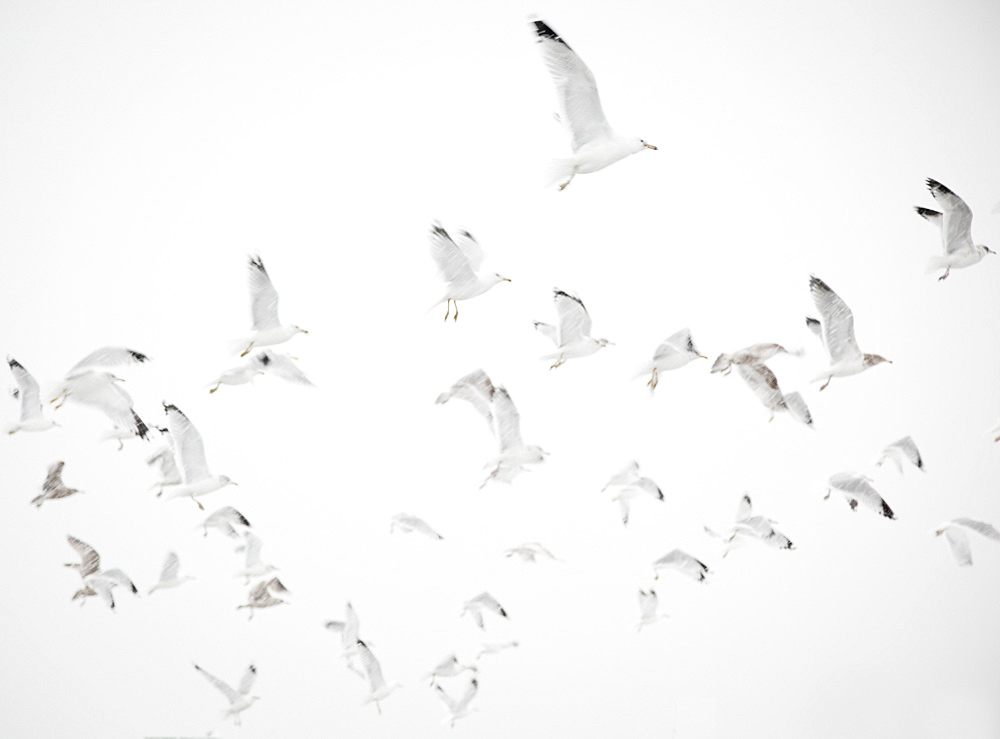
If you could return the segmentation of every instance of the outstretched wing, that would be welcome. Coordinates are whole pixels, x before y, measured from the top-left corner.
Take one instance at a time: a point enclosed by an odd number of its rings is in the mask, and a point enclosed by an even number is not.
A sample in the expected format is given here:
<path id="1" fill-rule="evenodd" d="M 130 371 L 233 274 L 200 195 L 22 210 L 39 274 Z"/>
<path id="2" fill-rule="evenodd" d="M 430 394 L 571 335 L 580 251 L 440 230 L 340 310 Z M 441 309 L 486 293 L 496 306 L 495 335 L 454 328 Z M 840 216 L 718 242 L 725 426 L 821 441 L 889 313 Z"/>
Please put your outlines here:
<path id="1" fill-rule="evenodd" d="M 172 404 L 164 404 L 168 428 L 176 456 L 179 460 L 181 473 L 184 483 L 189 484 L 209 477 L 210 473 L 205 455 L 203 442 L 200 434 L 182 411 Z"/>
<path id="2" fill-rule="evenodd" d="M 209 673 L 195 663 L 194 667 L 213 685 L 224 694 L 231 704 L 236 702 L 239 698 L 239 694 L 235 691 L 226 683 Z M 251 666 L 251 670 L 255 669 Z"/>
<path id="3" fill-rule="evenodd" d="M 853 315 L 844 301 L 824 282 L 816 276 L 810 276 L 810 288 L 814 302 L 822 317 L 822 327 L 824 341 L 833 365 L 845 360 L 852 361 L 861 361 L 862 354 L 855 340 Z"/>
<path id="4" fill-rule="evenodd" d="M 559 318 L 559 346 L 565 346 L 590 336 L 592 321 L 582 301 L 577 297 L 559 289 L 554 289 L 554 298 L 557 314 Z"/>
<path id="5" fill-rule="evenodd" d="M 70 545 L 78 554 L 81 558 L 80 572 L 81 577 L 85 578 L 99 571 L 100 565 L 100 557 L 94 548 L 80 540 L 68 535 L 67 539 Z"/>
<path id="6" fill-rule="evenodd" d="M 944 238 L 947 251 L 951 253 L 957 250 L 971 245 L 971 232 L 972 212 L 968 205 L 950 189 L 935 180 L 928 178 L 926 183 L 932 195 L 944 210 L 943 219 Z"/>
<path id="7" fill-rule="evenodd" d="M 123 347 L 109 347 L 99 348 L 85 357 L 70 369 L 69 376 L 82 370 L 97 367 L 108 367 L 134 363 L 141 363 L 149 361 L 149 357 L 139 352 Z"/>
<path id="8" fill-rule="evenodd" d="M 472 283 L 476 281 L 475 273 L 468 254 L 457 244 L 452 239 L 444 228 L 438 223 L 433 223 L 430 235 L 431 253 L 442 279 L 453 285 L 463 285 Z"/>
<path id="9" fill-rule="evenodd" d="M 524 447 L 519 428 L 520 416 L 505 388 L 501 386 L 497 388 L 494 397 L 493 408 L 501 454 Z"/>
<path id="10" fill-rule="evenodd" d="M 259 256 L 249 256 L 249 282 L 253 328 L 257 331 L 281 327 L 278 315 L 279 297 Z"/>

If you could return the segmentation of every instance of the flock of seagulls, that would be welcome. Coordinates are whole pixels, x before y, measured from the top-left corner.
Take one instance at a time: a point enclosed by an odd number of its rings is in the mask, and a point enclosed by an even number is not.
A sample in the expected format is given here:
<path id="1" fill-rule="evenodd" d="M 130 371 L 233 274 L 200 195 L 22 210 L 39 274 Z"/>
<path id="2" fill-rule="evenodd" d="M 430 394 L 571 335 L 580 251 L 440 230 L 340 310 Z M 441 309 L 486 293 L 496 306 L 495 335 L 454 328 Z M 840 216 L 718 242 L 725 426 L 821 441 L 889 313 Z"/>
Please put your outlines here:
<path id="1" fill-rule="evenodd" d="M 201 433 L 177 405 L 163 402 L 164 427 L 147 425 L 135 411 L 133 400 L 110 369 L 149 362 L 148 355 L 123 347 L 101 347 L 72 366 L 47 400 L 57 409 L 68 401 L 95 409 L 109 420 L 118 441 L 159 435 L 164 443 L 146 461 L 160 473 L 153 487 L 164 500 L 189 498 L 203 511 L 202 498 L 237 482 L 210 469 Z M 569 134 L 572 156 L 552 163 L 550 180 L 563 191 L 577 175 L 596 172 L 630 155 L 657 146 L 613 131 L 604 116 L 593 74 L 563 38 L 541 19 L 530 22 L 557 91 L 559 118 Z M 291 383 L 313 386 L 292 356 L 269 349 L 308 331 L 278 319 L 279 297 L 259 255 L 249 257 L 252 334 L 239 340 L 236 351 L 246 360 L 209 383 L 213 395 L 224 385 L 243 385 L 269 374 Z M 545 449 L 522 440 L 519 413 L 506 387 L 494 383 L 482 368 L 460 377 L 436 398 L 437 405 L 466 400 L 484 421 L 497 444 L 497 456 L 483 466 L 489 470 L 480 487 L 492 482 L 509 484 L 549 456 Z M 862 352 L 855 337 L 853 312 L 825 281 L 813 274 L 808 284 L 819 318 L 806 318 L 806 326 L 820 337 L 830 362 L 814 379 L 823 391 L 833 379 L 860 374 L 890 359 Z M 439 302 L 446 302 L 445 320 L 458 320 L 459 302 L 472 299 L 511 279 L 483 269 L 484 251 L 469 231 L 456 230 L 454 238 L 437 222 L 430 230 L 431 254 L 446 288 Z M 197 527 L 239 542 L 245 561 L 236 575 L 249 587 L 247 602 L 234 606 L 254 619 L 254 612 L 288 604 L 291 592 L 274 573 L 279 569 L 262 558 L 263 542 L 245 516 L 230 505 L 211 512 Z M 814 420 L 800 392 L 784 392 L 768 362 L 780 355 L 795 355 L 777 343 L 759 343 L 717 357 L 709 372 L 729 375 L 733 368 L 771 415 L 784 413 L 809 428 Z M 917 213 L 940 228 L 945 254 L 931 259 L 930 270 L 944 269 L 942 281 L 955 269 L 972 266 L 994 251 L 971 240 L 972 211 L 952 190 L 929 178 L 926 183 L 942 211 L 916 206 Z M 580 297 L 555 287 L 553 294 L 557 323 L 534 322 L 534 328 L 553 343 L 555 351 L 542 357 L 554 370 L 570 360 L 593 355 L 613 342 L 592 336 L 592 320 Z M 325 628 L 340 635 L 340 649 L 349 669 L 368 682 L 367 703 L 374 703 L 378 712 L 400 684 L 387 682 L 369 641 L 362 640 L 358 615 L 348 601 L 343 621 L 326 621 Z M 467 664 L 451 653 L 425 675 L 447 710 L 447 726 L 470 715 L 482 678 L 479 664 Z M 81 561 L 65 565 L 78 571 L 82 585 L 71 597 L 82 604 L 95 595 L 114 611 L 115 592 L 140 593 L 121 568 L 102 569 L 97 550 L 71 535 L 66 539 Z M 791 551 L 796 548 L 772 519 L 754 514 L 749 493 L 741 496 L 733 525 L 722 534 L 704 530 L 725 545 L 722 558 L 743 542 L 756 541 L 776 550 Z M 628 526 L 634 506 L 666 499 L 661 488 L 632 461 L 609 479 L 602 489 L 618 507 L 623 526 Z M 48 414 L 38 383 L 19 361 L 8 356 L 20 403 L 20 419 L 7 432 L 44 432 L 57 424 Z M 696 348 L 690 328 L 683 328 L 660 343 L 640 374 L 654 392 L 662 374 L 708 357 Z M 863 473 L 840 472 L 829 476 L 826 498 L 838 490 L 853 511 L 862 506 L 891 521 L 896 514 Z M 999 542 L 1000 534 L 991 524 L 962 516 L 939 526 L 934 535 L 944 535 L 959 565 L 972 565 L 969 530 Z M 258 668 L 250 664 L 237 690 L 195 664 L 196 668 L 230 703 L 225 715 L 240 726 L 242 714 L 259 698 L 251 694 Z M 703 584 L 713 573 L 703 561 L 676 547 L 651 563 L 656 581 L 667 569 Z M 486 590 L 464 602 L 462 610 L 481 631 L 494 619 L 509 619 L 508 611 Z M 885 447 L 876 465 L 889 461 L 902 473 L 907 464 L 924 471 L 923 458 L 909 435 Z M 64 461 L 51 464 L 40 493 L 30 503 L 37 506 L 82 492 L 63 483 Z M 179 588 L 195 577 L 182 572 L 178 554 L 167 553 L 159 578 L 146 593 Z M 390 533 L 418 534 L 436 542 L 445 538 L 420 517 L 400 512 L 390 520 Z M 652 587 L 638 590 L 639 618 L 637 632 L 669 617 L 659 612 L 659 594 Z M 561 561 L 538 541 L 507 548 L 503 556 L 532 564 L 541 559 Z M 476 660 L 518 646 L 517 641 L 484 646 Z M 448 692 L 438 680 L 464 678 L 459 691 Z"/>

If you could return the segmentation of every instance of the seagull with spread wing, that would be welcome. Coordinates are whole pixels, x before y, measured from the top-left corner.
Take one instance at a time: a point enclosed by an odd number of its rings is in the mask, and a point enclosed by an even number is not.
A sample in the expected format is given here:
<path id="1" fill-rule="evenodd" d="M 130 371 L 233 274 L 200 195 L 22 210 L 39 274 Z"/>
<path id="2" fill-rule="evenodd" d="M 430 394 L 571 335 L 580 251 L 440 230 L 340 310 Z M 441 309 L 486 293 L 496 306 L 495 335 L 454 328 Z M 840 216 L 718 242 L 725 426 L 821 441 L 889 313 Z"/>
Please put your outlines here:
<path id="1" fill-rule="evenodd" d="M 833 488 L 844 494 L 852 510 L 856 511 L 859 501 L 875 512 L 891 520 L 895 519 L 895 514 L 886 502 L 871 484 L 872 480 L 865 476 L 849 472 L 841 472 L 831 476 L 828 481 L 828 490 L 823 500 L 829 499 Z"/>
<path id="2" fill-rule="evenodd" d="M 654 391 L 658 384 L 658 372 L 678 369 L 698 358 L 708 358 L 696 349 L 692 339 L 690 329 L 686 328 L 675 333 L 658 346 L 651 361 L 640 374 L 652 373 L 647 385 Z"/>
<path id="3" fill-rule="evenodd" d="M 578 297 L 555 287 L 554 292 L 554 300 L 559 322 L 558 326 L 537 321 L 533 322 L 536 329 L 552 341 L 558 348 L 558 353 L 542 356 L 544 360 L 557 359 L 550 369 L 561 366 L 568 359 L 587 356 L 612 343 L 606 339 L 595 339 L 590 336 L 592 321 L 582 301 Z"/>
<path id="4" fill-rule="evenodd" d="M 80 492 L 80 490 L 66 487 L 62 481 L 62 471 L 66 462 L 58 461 L 49 467 L 46 479 L 43 484 L 42 493 L 34 498 L 31 502 L 39 508 L 45 500 L 53 500 L 67 497 Z"/>
<path id="5" fill-rule="evenodd" d="M 555 84 L 559 107 L 558 118 L 569 134 L 573 156 L 551 162 L 548 185 L 560 182 L 559 191 L 565 189 L 576 175 L 595 172 L 644 149 L 656 150 L 658 148 L 637 137 L 619 134 L 612 129 L 605 118 L 594 77 L 589 68 L 563 38 L 542 20 L 532 20 L 531 25 L 542 51 L 545 63 Z"/>
<path id="6" fill-rule="evenodd" d="M 953 555 L 959 566 L 972 566 L 971 548 L 966 531 L 972 530 L 991 540 L 1000 542 L 1000 532 L 988 523 L 964 517 L 944 523 L 935 530 L 935 535 L 939 536 L 944 534 L 948 542 Z"/>
<path id="7" fill-rule="evenodd" d="M 663 502 L 664 496 L 658 485 L 652 479 L 639 475 L 639 465 L 637 461 L 632 461 L 624 468 L 613 476 L 602 489 L 602 493 L 610 487 L 617 492 L 611 500 L 618 501 L 623 525 L 628 525 L 631 501 L 645 494 Z"/>
<path id="8" fill-rule="evenodd" d="M 224 717 L 232 717 L 236 726 L 241 726 L 241 713 L 250 707 L 260 697 L 249 695 L 256 678 L 256 667 L 251 664 L 245 673 L 240 683 L 238 690 L 234 690 L 226 683 L 209 673 L 195 663 L 194 667 L 213 685 L 224 694 L 230 704 L 229 708 L 224 712 Z"/>
<path id="9" fill-rule="evenodd" d="M 939 281 L 946 279 L 949 275 L 951 270 L 971 266 L 981 261 L 986 254 L 996 254 L 993 250 L 986 246 L 973 243 L 971 233 L 972 211 L 962 198 L 936 180 L 928 178 L 926 183 L 932 195 L 942 208 L 943 212 L 915 205 L 915 211 L 929 222 L 937 226 L 940 230 L 944 254 L 932 256 L 929 261 L 927 271 L 932 272 L 943 267 L 946 271 L 939 277 Z"/>
<path id="10" fill-rule="evenodd" d="M 243 348 L 239 356 L 245 356 L 255 347 L 270 346 L 286 342 L 299 333 L 309 333 L 295 324 L 283 325 L 278 317 L 279 297 L 259 256 L 249 256 L 249 280 L 251 303 L 253 335 L 238 342 L 237 348 Z"/>
<path id="11" fill-rule="evenodd" d="M 226 486 L 238 484 L 225 475 L 213 475 L 208 467 L 201 435 L 184 413 L 174 405 L 164 403 L 170 440 L 177 460 L 182 484 L 161 487 L 158 497 L 164 492 L 168 493 L 166 498 L 190 497 L 204 511 L 204 507 L 197 497 L 216 491 Z"/>
<path id="12" fill-rule="evenodd" d="M 431 253 L 441 277 L 447 284 L 444 295 L 432 308 L 443 302 L 447 302 L 445 320 L 450 316 L 452 302 L 455 308 L 453 320 L 458 321 L 458 300 L 466 300 L 483 294 L 499 283 L 512 281 L 496 273 L 477 274 L 483 262 L 484 254 L 482 248 L 468 231 L 461 230 L 457 232 L 457 240 L 452 239 L 446 230 L 438 223 L 433 223 L 431 230 Z"/>
<path id="13" fill-rule="evenodd" d="M 20 397 L 20 417 L 18 422 L 7 429 L 9 435 L 20 431 L 37 432 L 47 430 L 57 425 L 54 420 L 44 417 L 39 385 L 32 375 L 16 360 L 8 355 L 7 361 L 18 387 L 15 397 Z"/>

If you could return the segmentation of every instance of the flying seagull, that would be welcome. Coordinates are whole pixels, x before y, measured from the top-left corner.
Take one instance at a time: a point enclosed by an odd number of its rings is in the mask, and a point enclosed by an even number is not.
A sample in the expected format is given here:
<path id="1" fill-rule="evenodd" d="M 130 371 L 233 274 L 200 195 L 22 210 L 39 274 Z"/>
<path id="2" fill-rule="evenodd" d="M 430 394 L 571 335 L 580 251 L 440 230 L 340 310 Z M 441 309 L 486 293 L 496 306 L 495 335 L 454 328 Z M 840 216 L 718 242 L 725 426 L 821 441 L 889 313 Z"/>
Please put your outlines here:
<path id="1" fill-rule="evenodd" d="M 170 437 L 178 463 L 182 484 L 163 487 L 157 495 L 168 492 L 167 498 L 190 497 L 204 511 L 204 506 L 197 500 L 197 496 L 208 494 L 228 485 L 237 485 L 226 475 L 212 475 L 208 467 L 201 435 L 183 412 L 174 405 L 163 403 Z"/>
<path id="2" fill-rule="evenodd" d="M 915 211 L 929 222 L 937 226 L 940 230 L 944 254 L 932 256 L 929 261 L 927 271 L 931 272 L 944 267 L 945 271 L 938 279 L 943 280 L 949 276 L 951 269 L 968 267 L 981 261 L 986 254 L 996 254 L 993 250 L 986 246 L 973 243 L 971 232 L 972 213 L 970 208 L 958 195 L 942 184 L 928 177 L 926 183 L 932 195 L 943 209 L 943 213 L 935 210 L 915 205 Z"/>
<path id="3" fill-rule="evenodd" d="M 675 569 L 681 573 L 699 582 L 706 582 L 706 575 L 711 573 L 707 566 L 699 560 L 679 549 L 675 549 L 653 562 L 655 579 L 659 579 L 659 570 L 664 568 Z"/>
<path id="4" fill-rule="evenodd" d="M 729 552 L 745 540 L 759 540 L 774 548 L 780 549 L 791 550 L 795 548 L 793 544 L 789 538 L 774 528 L 774 521 L 763 516 L 753 515 L 751 497 L 744 493 L 739 502 L 735 519 L 735 524 L 726 535 L 720 537 L 728 544 L 733 545 L 726 549 L 722 556 L 726 557 Z M 712 532 L 706 526 L 706 531 Z"/>
<path id="5" fill-rule="evenodd" d="M 829 498 L 834 488 L 844 494 L 852 510 L 857 510 L 859 501 L 877 513 L 891 520 L 896 519 L 893 511 L 877 491 L 872 487 L 870 478 L 850 472 L 842 472 L 831 476 L 828 481 L 828 489 L 824 500 Z"/>
<path id="6" fill-rule="evenodd" d="M 63 484 L 61 475 L 65 462 L 59 461 L 50 466 L 48 470 L 46 479 L 43 484 L 42 489 L 42 493 L 34 498 L 31 502 L 39 508 L 45 500 L 53 500 L 70 496 L 80 492 L 79 490 L 67 487 Z"/>
<path id="7" fill-rule="evenodd" d="M 593 74 L 572 48 L 549 26 L 542 20 L 533 20 L 531 24 L 543 54 L 544 60 L 556 86 L 560 121 L 570 135 L 572 157 L 553 161 L 550 166 L 549 185 L 560 181 L 559 190 L 565 189 L 576 175 L 595 172 L 644 149 L 656 150 L 657 147 L 639 138 L 620 134 L 612 130 L 604 115 Z"/>
<path id="8" fill-rule="evenodd" d="M 452 653 L 446 657 L 429 673 L 424 677 L 429 678 L 431 686 L 437 683 L 437 677 L 451 677 L 459 675 L 462 672 L 468 670 L 477 673 L 478 667 L 466 665 L 459 661 L 456 654 Z"/>
<path id="9" fill-rule="evenodd" d="M 524 562 L 534 563 L 538 557 L 544 557 L 556 561 L 560 561 L 548 549 L 538 542 L 529 542 L 507 549 L 504 553 L 505 557 L 509 558 L 516 555 Z"/>
<path id="10" fill-rule="evenodd" d="M 843 377 L 860 373 L 871 367 L 883 362 L 892 362 L 879 355 L 861 353 L 855 337 L 853 314 L 846 304 L 825 282 L 813 275 L 810 279 L 810 289 L 815 304 L 821 315 L 822 337 L 831 363 L 830 368 L 814 378 L 814 382 L 825 378 L 826 382 L 819 389 L 824 390 L 834 377 Z M 815 326 L 816 319 L 807 319 L 807 325 Z"/>
<path id="11" fill-rule="evenodd" d="M 491 612 L 504 618 L 508 618 L 508 614 L 505 610 L 495 598 L 487 592 L 483 592 L 466 602 L 463 607 L 462 615 L 468 612 L 480 629 L 485 630 L 483 615 L 484 611 Z"/>
<path id="12" fill-rule="evenodd" d="M 658 384 L 658 372 L 677 369 L 698 358 L 708 358 L 699 353 L 694 344 L 689 329 L 685 328 L 672 335 L 658 346 L 650 363 L 640 374 L 652 373 L 647 384 L 653 392 Z"/>
<path id="13" fill-rule="evenodd" d="M 469 711 L 469 704 L 476 694 L 478 690 L 478 681 L 476 677 L 473 677 L 461 698 L 457 700 L 449 695 L 439 684 L 435 684 L 434 687 L 449 710 L 449 714 L 444 723 L 448 723 L 452 727 L 454 727 L 455 721 L 468 715 Z"/>
<path id="14" fill-rule="evenodd" d="M 259 256 L 249 256 L 249 280 L 251 303 L 253 335 L 238 342 L 237 349 L 242 348 L 240 356 L 245 356 L 255 347 L 270 346 L 286 342 L 299 333 L 309 333 L 295 324 L 282 325 L 278 316 L 279 297 Z"/>
<path id="15" fill-rule="evenodd" d="M 224 506 L 211 514 L 198 526 L 204 530 L 203 536 L 207 536 L 209 528 L 216 528 L 226 536 L 230 538 L 239 538 L 251 524 L 238 510 L 231 506 Z"/>
<path id="16" fill-rule="evenodd" d="M 489 377 L 482 369 L 477 369 L 459 379 L 446 391 L 438 396 L 435 403 L 443 404 L 454 398 L 468 401 L 480 415 L 485 418 L 491 431 L 494 432 L 494 422 L 492 406 L 496 389 Z"/>
<path id="17" fill-rule="evenodd" d="M 807 426 L 811 427 L 813 422 L 810 412 L 800 393 L 794 392 L 786 395 L 781 391 L 776 377 L 771 369 L 762 362 L 744 362 L 736 365 L 737 371 L 740 376 L 760 401 L 770 412 L 769 422 L 773 420 L 777 412 L 788 412 L 793 418 Z"/>
<path id="18" fill-rule="evenodd" d="M 359 633 L 359 620 L 352 604 L 347 602 L 344 621 L 327 621 L 324 628 L 339 633 L 341 637 L 342 654 L 346 661 L 349 669 L 364 678 L 367 676 L 357 667 L 352 663 L 352 658 L 359 655 L 357 646 L 360 640 Z"/>
<path id="19" fill-rule="evenodd" d="M 69 563 L 64 566 L 78 570 L 83 582 L 83 587 L 72 596 L 72 600 L 82 599 L 81 605 L 85 604 L 86 598 L 99 595 L 110 608 L 114 611 L 115 605 L 112 589 L 117 586 L 121 586 L 138 596 L 138 590 L 131 580 L 122 570 L 115 568 L 100 570 L 100 557 L 94 548 L 79 539 L 68 535 L 66 540 L 81 558 L 81 563 Z"/>
<path id="20" fill-rule="evenodd" d="M 554 300 L 559 322 L 558 327 L 538 321 L 534 321 L 535 328 L 552 341 L 559 348 L 555 354 L 545 355 L 543 359 L 556 359 L 550 370 L 560 366 L 568 359 L 587 356 L 612 343 L 606 339 L 595 339 L 590 336 L 592 321 L 582 301 L 578 297 L 558 288 L 554 288 Z"/>
<path id="21" fill-rule="evenodd" d="M 258 582 L 250 591 L 248 595 L 248 603 L 237 606 L 237 610 L 248 607 L 250 615 L 249 619 L 253 618 L 254 610 L 271 607 L 288 602 L 277 596 L 291 592 L 275 577 L 270 579 Z"/>
<path id="22" fill-rule="evenodd" d="M 523 465 L 542 463 L 547 452 L 536 445 L 527 445 L 523 442 L 520 431 L 520 416 L 507 390 L 502 385 L 496 389 L 493 406 L 493 413 L 501 455 L 486 466 L 493 465 L 493 469 L 480 487 L 484 487 L 490 480 L 509 483 L 521 472 L 527 470 Z"/>
<path id="23" fill-rule="evenodd" d="M 226 717 L 232 717 L 236 726 L 241 726 L 241 713 L 251 706 L 260 697 L 249 695 L 256 677 L 256 668 L 252 663 L 244 674 L 237 691 L 233 689 L 226 683 L 212 675 L 196 664 L 193 666 L 213 685 L 224 694 L 230 704 L 224 715 Z"/>
<path id="24" fill-rule="evenodd" d="M 966 530 L 973 530 L 987 538 L 1000 542 L 1000 533 L 991 524 L 963 517 L 942 524 L 934 533 L 938 536 L 944 534 L 950 546 L 952 552 L 959 566 L 972 566 L 971 548 Z"/>
<path id="25" fill-rule="evenodd" d="M 149 595 L 159 589 L 178 587 L 185 582 L 191 580 L 195 579 L 193 575 L 179 575 L 180 562 L 178 555 L 174 552 L 169 552 L 166 557 L 163 564 L 159 580 L 148 592 Z"/>
<path id="26" fill-rule="evenodd" d="M 19 422 L 8 428 L 8 434 L 15 434 L 18 430 L 32 432 L 44 431 L 58 425 L 52 420 L 44 417 L 39 386 L 33 377 L 17 360 L 8 356 L 7 361 L 18 387 L 18 394 L 21 405 Z"/>
<path id="27" fill-rule="evenodd" d="M 444 537 L 439 534 L 425 522 L 418 517 L 403 513 L 394 516 L 391 522 L 390 529 L 390 534 L 397 528 L 404 533 L 416 532 L 424 535 L 432 539 L 443 540 Z"/>
<path id="28" fill-rule="evenodd" d="M 645 626 L 650 625 L 659 620 L 670 617 L 666 614 L 657 614 L 658 606 L 658 595 L 651 587 L 649 591 L 640 589 L 638 593 L 638 598 L 640 610 L 640 620 L 636 627 L 638 633 Z"/>
<path id="29" fill-rule="evenodd" d="M 443 302 L 447 302 L 445 322 L 451 313 L 451 304 L 454 303 L 455 309 L 453 320 L 458 321 L 458 300 L 466 300 L 483 294 L 499 283 L 512 281 L 496 273 L 485 273 L 477 275 L 484 258 L 484 253 L 481 247 L 468 231 L 457 231 L 457 241 L 452 239 L 446 230 L 438 223 L 433 223 L 430 234 L 431 253 L 441 277 L 447 284 L 444 295 L 432 308 Z"/>
<path id="30" fill-rule="evenodd" d="M 398 682 L 388 686 L 383 677 L 380 664 L 364 641 L 357 639 L 356 648 L 370 685 L 370 693 L 364 703 L 374 702 L 380 714 L 381 712 L 380 701 L 385 700 L 395 689 L 402 687 Z"/>
<path id="31" fill-rule="evenodd" d="M 716 359 L 709 372 L 713 373 L 721 372 L 728 375 L 733 365 L 752 363 L 762 363 L 781 353 L 790 353 L 781 345 L 774 343 L 759 343 L 739 350 L 731 354 L 722 352 Z"/>
<path id="32" fill-rule="evenodd" d="M 664 496 L 661 490 L 654 481 L 647 477 L 640 476 L 638 461 L 632 461 L 629 465 L 614 475 L 602 489 L 602 493 L 609 488 L 617 489 L 616 495 L 611 499 L 618 502 L 621 514 L 623 525 L 628 525 L 631 500 L 647 494 L 663 502 Z"/>

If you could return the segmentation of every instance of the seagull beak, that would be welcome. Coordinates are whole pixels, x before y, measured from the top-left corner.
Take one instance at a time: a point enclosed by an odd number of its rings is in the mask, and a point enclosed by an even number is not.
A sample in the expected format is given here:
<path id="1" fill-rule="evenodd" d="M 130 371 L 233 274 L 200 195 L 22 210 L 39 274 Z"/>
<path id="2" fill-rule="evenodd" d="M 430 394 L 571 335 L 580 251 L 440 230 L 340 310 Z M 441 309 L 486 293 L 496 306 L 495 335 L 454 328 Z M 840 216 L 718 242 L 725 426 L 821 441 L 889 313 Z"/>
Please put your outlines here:
<path id="1" fill-rule="evenodd" d="M 503 281 L 511 282 L 512 280 L 508 278 L 502 278 L 502 282 Z"/>
<path id="2" fill-rule="evenodd" d="M 303 329 L 302 329 L 300 327 L 299 332 L 306 334 L 310 333 L 307 330 Z"/>
<path id="3" fill-rule="evenodd" d="M 707 359 L 708 357 L 704 355 L 700 355 L 699 353 L 698 358 L 700 358 Z"/>
<path id="4" fill-rule="evenodd" d="M 657 147 L 654 145 L 650 145 L 652 144 L 645 143 L 644 146 L 649 149 L 653 150 L 657 150 Z"/>
<path id="5" fill-rule="evenodd" d="M 230 481 L 229 483 L 230 485 L 239 486 L 237 482 L 233 481 Z"/>

